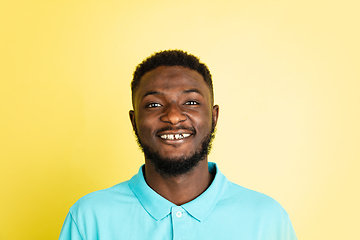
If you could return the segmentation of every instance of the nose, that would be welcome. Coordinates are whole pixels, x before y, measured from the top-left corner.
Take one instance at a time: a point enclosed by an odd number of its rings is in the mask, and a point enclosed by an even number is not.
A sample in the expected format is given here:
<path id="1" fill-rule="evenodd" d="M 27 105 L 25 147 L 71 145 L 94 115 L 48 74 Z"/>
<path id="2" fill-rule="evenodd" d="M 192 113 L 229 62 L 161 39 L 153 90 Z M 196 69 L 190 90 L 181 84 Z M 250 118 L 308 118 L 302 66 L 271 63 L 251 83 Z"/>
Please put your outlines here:
<path id="1" fill-rule="evenodd" d="M 171 103 L 166 109 L 164 113 L 160 118 L 161 121 L 169 123 L 173 125 L 175 125 L 186 120 L 187 118 L 187 117 L 183 112 L 175 103 Z"/>

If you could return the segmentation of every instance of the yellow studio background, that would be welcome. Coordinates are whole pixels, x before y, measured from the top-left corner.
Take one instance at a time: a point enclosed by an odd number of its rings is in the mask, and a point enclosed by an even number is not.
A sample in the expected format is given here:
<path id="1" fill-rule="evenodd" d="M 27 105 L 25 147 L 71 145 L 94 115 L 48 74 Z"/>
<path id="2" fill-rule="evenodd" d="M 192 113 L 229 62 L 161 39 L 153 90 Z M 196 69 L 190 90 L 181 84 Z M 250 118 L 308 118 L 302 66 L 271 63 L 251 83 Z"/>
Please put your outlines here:
<path id="1" fill-rule="evenodd" d="M 144 160 L 136 144 L 127 113 L 131 108 L 130 83 L 135 66 L 153 52 L 168 49 L 183 49 L 200 57 L 209 67 L 213 75 L 215 90 L 215 102 L 221 106 L 217 137 L 209 160 L 217 162 L 221 170 L 230 180 L 248 188 L 268 194 L 282 204 L 289 214 L 299 239 L 309 240 L 328 239 L 360 239 L 359 227 L 360 203 L 359 185 L 360 155 L 360 70 L 359 2 L 354 0 L 334 1 L 242 1 L 188 1 L 114 1 L 73 1 L 2 1 L 0 5 L 0 123 L 1 138 L 0 153 L 0 236 L 0 240 L 41 239 L 57 239 L 68 209 L 80 197 L 90 192 L 109 187 L 134 175 Z"/>

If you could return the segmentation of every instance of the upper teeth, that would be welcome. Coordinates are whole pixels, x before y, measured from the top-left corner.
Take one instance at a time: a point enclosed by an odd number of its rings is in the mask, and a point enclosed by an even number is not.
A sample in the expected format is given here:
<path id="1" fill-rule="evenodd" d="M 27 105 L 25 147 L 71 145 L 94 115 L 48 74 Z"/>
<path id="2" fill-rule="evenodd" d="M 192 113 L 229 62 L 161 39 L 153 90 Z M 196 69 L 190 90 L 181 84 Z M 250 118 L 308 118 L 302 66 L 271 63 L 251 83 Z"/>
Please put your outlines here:
<path id="1" fill-rule="evenodd" d="M 184 133 L 185 134 L 166 134 L 159 136 L 163 139 L 168 139 L 172 140 L 177 139 L 182 139 L 190 136 L 192 134 L 188 134 Z"/>

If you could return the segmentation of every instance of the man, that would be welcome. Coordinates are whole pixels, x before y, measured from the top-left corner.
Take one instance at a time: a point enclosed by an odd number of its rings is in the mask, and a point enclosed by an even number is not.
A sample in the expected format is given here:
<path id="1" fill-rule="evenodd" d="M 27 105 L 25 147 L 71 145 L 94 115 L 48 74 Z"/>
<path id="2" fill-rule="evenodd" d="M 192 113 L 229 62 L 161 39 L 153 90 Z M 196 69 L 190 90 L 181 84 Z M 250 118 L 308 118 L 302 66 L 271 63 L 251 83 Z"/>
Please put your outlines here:
<path id="1" fill-rule="evenodd" d="M 179 50 L 157 52 L 145 60 L 136 68 L 131 86 L 133 109 L 129 113 L 131 122 L 139 144 L 144 153 L 145 163 L 133 178 L 110 188 L 92 193 L 85 196 L 72 206 L 65 220 L 60 236 L 60 240 L 70 239 L 74 240 L 151 239 L 199 239 L 294 240 L 296 237 L 287 213 L 276 201 L 265 195 L 246 189 L 228 181 L 215 164 L 207 161 L 219 113 L 219 107 L 214 104 L 212 79 L 208 68 L 194 56 Z"/>

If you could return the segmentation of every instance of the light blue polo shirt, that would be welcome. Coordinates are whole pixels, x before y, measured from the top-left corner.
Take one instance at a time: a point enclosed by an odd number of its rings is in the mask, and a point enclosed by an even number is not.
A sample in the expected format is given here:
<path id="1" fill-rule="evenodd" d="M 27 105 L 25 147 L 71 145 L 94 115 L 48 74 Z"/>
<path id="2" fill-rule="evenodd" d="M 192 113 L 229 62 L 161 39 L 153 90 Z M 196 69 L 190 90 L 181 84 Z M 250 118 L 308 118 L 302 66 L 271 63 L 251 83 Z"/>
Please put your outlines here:
<path id="1" fill-rule="evenodd" d="M 173 204 L 152 190 L 145 181 L 142 166 L 137 174 L 128 181 L 116 185 L 110 188 L 91 193 L 83 197 L 72 206 L 65 220 L 59 240 L 148 240 L 152 239 L 161 240 L 222 240 L 293 240 L 297 239 L 288 215 L 284 209 L 273 199 L 263 194 L 244 188 L 229 181 L 219 170 L 215 163 L 209 163 L 209 171 L 215 174 L 215 178 L 209 188 L 197 198 L 190 202 L 180 206 Z"/>

